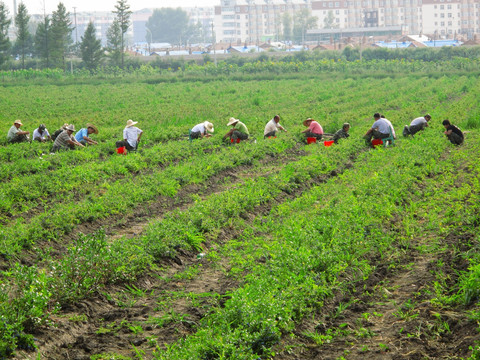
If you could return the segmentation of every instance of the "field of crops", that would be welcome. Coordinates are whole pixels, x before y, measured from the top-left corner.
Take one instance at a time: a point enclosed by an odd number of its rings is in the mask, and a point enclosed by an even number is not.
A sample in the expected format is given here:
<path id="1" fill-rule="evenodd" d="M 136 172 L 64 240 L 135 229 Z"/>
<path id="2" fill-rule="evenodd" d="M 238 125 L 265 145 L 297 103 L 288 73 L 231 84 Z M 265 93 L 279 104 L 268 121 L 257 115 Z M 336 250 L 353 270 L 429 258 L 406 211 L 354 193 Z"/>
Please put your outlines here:
<path id="1" fill-rule="evenodd" d="M 459 73 L 358 76 L 342 72 L 303 75 L 297 71 L 295 76 L 256 80 L 252 77 L 201 81 L 87 80 L 74 83 L 26 81 L 1 87 L 0 132 L 6 134 L 13 121 L 19 118 L 31 133 L 42 122 L 52 132 L 65 123 L 73 123 L 77 130 L 91 122 L 99 128 L 98 145 L 79 150 L 50 154 L 51 144 L 0 145 L 0 359 L 271 359 L 476 359 L 480 357 L 480 258 L 479 229 L 480 81 L 477 73 Z M 327 133 L 333 133 L 345 122 L 351 123 L 350 137 L 329 148 L 319 144 L 305 145 L 300 134 L 305 117 L 317 119 Z M 361 137 L 371 125 L 373 112 L 381 112 L 392 122 L 399 137 L 394 147 L 367 149 Z M 138 152 L 122 156 L 114 152 L 127 120 L 132 118 L 144 132 Z M 231 115 L 246 123 L 255 140 L 232 145 L 221 142 Z M 428 112 L 433 116 L 429 128 L 412 138 L 400 138 L 404 124 Z M 448 118 L 466 132 L 464 145 L 455 147 L 446 140 L 441 121 Z M 187 129 L 208 119 L 216 126 L 213 138 L 188 142 Z M 264 141 L 263 126 L 277 113 L 288 132 Z"/>

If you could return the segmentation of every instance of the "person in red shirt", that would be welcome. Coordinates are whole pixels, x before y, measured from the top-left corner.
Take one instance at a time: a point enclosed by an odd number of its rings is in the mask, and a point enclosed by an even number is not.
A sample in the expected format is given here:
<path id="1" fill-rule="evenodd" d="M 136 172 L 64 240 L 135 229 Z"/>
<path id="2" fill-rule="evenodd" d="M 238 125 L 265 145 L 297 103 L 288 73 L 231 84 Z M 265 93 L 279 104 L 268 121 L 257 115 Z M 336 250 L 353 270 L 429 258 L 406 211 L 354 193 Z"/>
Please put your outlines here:
<path id="1" fill-rule="evenodd" d="M 305 134 L 305 137 L 313 137 L 317 139 L 322 139 L 323 135 L 324 134 L 323 129 L 319 123 L 313 119 L 309 118 L 307 118 L 303 123 L 304 127 L 305 126 L 309 128 L 304 131 L 301 132 Z"/>

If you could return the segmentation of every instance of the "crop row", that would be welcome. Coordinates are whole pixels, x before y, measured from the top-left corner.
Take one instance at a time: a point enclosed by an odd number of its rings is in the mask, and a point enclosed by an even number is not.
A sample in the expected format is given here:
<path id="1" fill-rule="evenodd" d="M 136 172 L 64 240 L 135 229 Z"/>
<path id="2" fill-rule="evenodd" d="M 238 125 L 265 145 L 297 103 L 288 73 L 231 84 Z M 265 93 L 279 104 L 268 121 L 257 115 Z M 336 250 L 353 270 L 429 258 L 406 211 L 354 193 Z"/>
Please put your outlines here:
<path id="1" fill-rule="evenodd" d="M 68 302 L 86 296 L 105 284 L 113 281 L 133 279 L 155 259 L 173 255 L 177 247 L 198 249 L 207 233 L 212 234 L 219 230 L 227 221 L 231 221 L 262 203 L 269 201 L 282 191 L 289 191 L 304 182 L 322 173 L 327 174 L 338 167 L 339 160 L 331 148 L 328 152 L 316 147 L 314 153 L 286 166 L 276 174 L 249 181 L 225 192 L 212 196 L 209 200 L 197 203 L 185 212 L 174 212 L 149 228 L 141 238 L 118 240 L 110 244 L 100 235 L 93 237 L 81 237 L 67 252 L 64 258 L 55 260 L 46 255 L 45 268 L 15 266 L 9 271 L 2 293 L 7 297 L 14 297 L 1 316 L 6 317 L 13 313 L 21 314 L 11 331 L 18 331 L 23 327 L 29 329 L 45 322 L 48 318 L 50 307 L 58 302 Z M 349 145 L 345 150 L 344 162 L 358 150 L 354 143 Z M 17 294 L 13 289 L 24 289 Z M 321 159 L 322 166 L 315 165 Z M 45 276 L 34 276 L 36 272 Z M 6 323 L 13 323 L 13 318 Z"/>

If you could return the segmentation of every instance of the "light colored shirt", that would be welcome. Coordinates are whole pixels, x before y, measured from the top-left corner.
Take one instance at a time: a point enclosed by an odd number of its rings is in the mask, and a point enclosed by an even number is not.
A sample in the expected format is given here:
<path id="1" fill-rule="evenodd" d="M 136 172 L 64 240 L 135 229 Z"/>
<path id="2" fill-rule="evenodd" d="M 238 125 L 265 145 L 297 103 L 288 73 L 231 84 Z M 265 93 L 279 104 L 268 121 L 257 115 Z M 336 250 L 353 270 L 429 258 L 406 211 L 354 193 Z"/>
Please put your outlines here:
<path id="1" fill-rule="evenodd" d="M 57 136 L 54 143 L 54 147 L 57 147 L 67 149 L 69 148 L 69 144 L 68 142 L 69 140 L 74 141 L 73 134 L 69 136 L 67 130 L 65 130 Z"/>
<path id="2" fill-rule="evenodd" d="M 84 137 L 89 137 L 88 130 L 87 128 L 83 128 L 77 132 L 75 136 L 75 139 L 79 142 L 84 140 Z"/>
<path id="3" fill-rule="evenodd" d="M 34 130 L 33 135 L 33 139 L 35 140 L 37 138 L 44 139 L 44 140 L 48 138 L 50 135 L 47 129 L 44 130 L 41 134 L 38 128 Z"/>
<path id="4" fill-rule="evenodd" d="M 423 117 L 420 117 L 413 119 L 410 125 L 411 126 L 415 126 L 425 124 L 425 125 L 427 124 L 427 120 Z"/>
<path id="5" fill-rule="evenodd" d="M 137 145 L 138 140 L 138 136 L 143 132 L 142 130 L 134 126 L 130 126 L 132 127 L 126 127 L 123 131 L 123 137 L 130 145 L 131 146 L 135 148 Z"/>
<path id="6" fill-rule="evenodd" d="M 266 125 L 264 131 L 264 135 L 265 135 L 271 132 L 275 132 L 279 129 L 281 125 L 278 123 L 273 119 L 271 119 Z"/>
<path id="7" fill-rule="evenodd" d="M 249 135 L 249 132 L 245 124 L 239 121 L 238 121 L 233 128 L 245 134 Z"/>
<path id="8" fill-rule="evenodd" d="M 391 131 L 394 138 L 396 138 L 395 130 L 394 129 L 392 124 L 388 119 L 384 118 L 384 119 L 387 123 L 389 126 Z M 387 133 L 389 133 L 388 131 Z"/>
<path id="9" fill-rule="evenodd" d="M 191 132 L 200 132 L 203 136 L 206 132 L 206 129 L 204 123 L 201 123 L 196 125 L 192 128 Z"/>
<path id="10" fill-rule="evenodd" d="M 322 126 L 317 122 L 315 121 L 311 121 L 308 131 L 314 134 L 318 134 L 322 135 L 324 133 L 323 130 Z"/>
<path id="11" fill-rule="evenodd" d="M 17 134 L 17 133 L 21 131 L 21 130 L 14 125 L 12 125 L 12 126 L 9 130 L 7 136 L 8 140 L 12 140 Z"/>
<path id="12" fill-rule="evenodd" d="M 376 121 L 373 124 L 371 128 L 376 130 L 383 134 L 389 134 L 390 132 L 390 126 L 387 121 L 386 122 L 384 118 L 381 118 Z"/>

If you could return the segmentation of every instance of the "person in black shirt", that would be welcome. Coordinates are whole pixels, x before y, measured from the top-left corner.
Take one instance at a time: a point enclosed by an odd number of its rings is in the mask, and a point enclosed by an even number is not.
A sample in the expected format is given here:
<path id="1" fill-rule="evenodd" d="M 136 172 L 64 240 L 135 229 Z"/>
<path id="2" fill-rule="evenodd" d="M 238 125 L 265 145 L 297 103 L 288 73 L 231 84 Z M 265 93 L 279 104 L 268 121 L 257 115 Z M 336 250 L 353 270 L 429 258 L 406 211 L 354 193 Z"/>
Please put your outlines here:
<path id="1" fill-rule="evenodd" d="M 464 136 L 461 130 L 456 126 L 451 124 L 449 120 L 444 120 L 442 123 L 446 130 L 444 133 L 453 145 L 460 145 L 462 144 L 464 140 Z"/>

